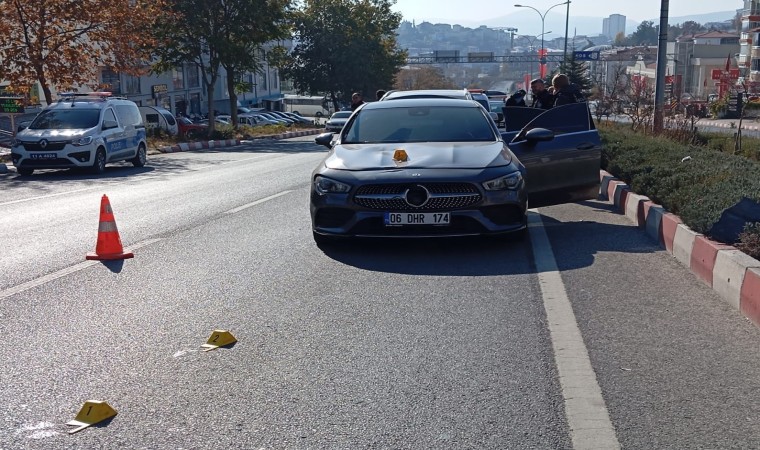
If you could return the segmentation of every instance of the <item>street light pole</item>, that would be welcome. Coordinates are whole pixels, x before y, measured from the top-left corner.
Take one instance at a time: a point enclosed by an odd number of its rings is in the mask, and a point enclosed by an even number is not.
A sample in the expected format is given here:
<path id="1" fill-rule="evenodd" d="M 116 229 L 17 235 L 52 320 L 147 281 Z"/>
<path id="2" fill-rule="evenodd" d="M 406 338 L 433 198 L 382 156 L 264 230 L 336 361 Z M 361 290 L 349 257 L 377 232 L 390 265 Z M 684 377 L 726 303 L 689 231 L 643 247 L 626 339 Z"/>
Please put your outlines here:
<path id="1" fill-rule="evenodd" d="M 542 14 L 538 9 L 528 5 L 515 4 L 514 6 L 520 8 L 528 8 L 533 10 L 537 12 L 541 18 L 542 28 L 541 50 L 539 55 L 540 67 L 544 69 L 546 62 L 546 54 L 544 46 L 544 41 L 543 34 L 544 36 L 545 18 L 550 10 L 558 6 L 565 5 L 567 4 L 569 9 L 570 0 L 560 3 L 554 5 L 550 7 Z M 540 73 L 542 79 L 546 74 Z M 565 47 L 567 43 L 567 35 L 565 41 Z M 544 70 L 539 71 L 544 72 Z"/>

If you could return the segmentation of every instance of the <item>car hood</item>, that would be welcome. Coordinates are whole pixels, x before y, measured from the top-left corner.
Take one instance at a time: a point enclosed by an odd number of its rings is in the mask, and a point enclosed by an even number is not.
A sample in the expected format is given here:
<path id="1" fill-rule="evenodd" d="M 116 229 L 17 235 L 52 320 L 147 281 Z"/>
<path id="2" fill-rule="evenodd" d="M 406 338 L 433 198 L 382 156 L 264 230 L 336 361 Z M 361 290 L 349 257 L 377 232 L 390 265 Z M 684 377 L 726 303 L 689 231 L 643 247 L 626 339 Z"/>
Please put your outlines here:
<path id="1" fill-rule="evenodd" d="M 81 137 L 87 134 L 88 129 L 31 129 L 27 128 L 17 134 L 17 139 L 22 140 L 50 139 L 55 140 L 64 140 Z"/>
<path id="2" fill-rule="evenodd" d="M 502 140 L 497 142 L 436 143 L 370 144 L 339 144 L 332 149 L 325 160 L 325 164 L 327 168 L 339 170 L 367 170 L 405 167 L 426 168 L 479 168 L 501 166 L 509 164 L 512 160 L 512 154 Z M 393 159 L 396 149 L 404 149 L 408 156 L 407 162 L 398 162 Z"/>

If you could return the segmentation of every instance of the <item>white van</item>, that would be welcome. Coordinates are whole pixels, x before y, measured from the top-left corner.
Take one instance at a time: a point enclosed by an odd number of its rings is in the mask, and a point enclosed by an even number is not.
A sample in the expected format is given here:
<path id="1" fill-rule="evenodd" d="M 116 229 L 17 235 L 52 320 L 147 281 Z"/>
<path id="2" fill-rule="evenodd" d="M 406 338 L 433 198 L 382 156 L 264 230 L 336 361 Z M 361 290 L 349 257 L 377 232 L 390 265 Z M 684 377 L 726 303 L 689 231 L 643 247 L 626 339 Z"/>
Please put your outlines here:
<path id="1" fill-rule="evenodd" d="M 154 106 L 138 106 L 139 110 L 146 128 L 149 133 L 158 128 L 162 129 L 171 135 L 179 135 L 179 127 L 176 118 L 170 111 L 160 107 Z"/>
<path id="2" fill-rule="evenodd" d="M 61 99 L 42 110 L 26 128 L 18 132 L 12 143 L 11 154 L 12 161 L 19 175 L 31 175 L 35 169 L 48 169 L 86 167 L 99 174 L 105 171 L 106 163 L 127 160 L 137 167 L 145 166 L 147 158 L 147 146 L 145 126 L 137 106 L 134 102 L 124 99 L 111 97 L 111 93 L 61 94 Z"/>

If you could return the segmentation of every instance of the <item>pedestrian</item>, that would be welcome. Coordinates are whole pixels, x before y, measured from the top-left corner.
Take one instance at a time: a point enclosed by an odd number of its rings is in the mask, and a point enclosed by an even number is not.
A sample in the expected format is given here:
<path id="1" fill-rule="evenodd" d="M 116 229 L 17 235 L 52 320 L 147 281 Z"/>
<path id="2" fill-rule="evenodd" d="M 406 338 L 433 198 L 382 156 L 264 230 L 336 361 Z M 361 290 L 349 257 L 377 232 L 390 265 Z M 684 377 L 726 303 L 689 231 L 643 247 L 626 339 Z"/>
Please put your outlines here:
<path id="1" fill-rule="evenodd" d="M 376 100 L 380 100 L 386 93 L 386 90 L 380 89 L 376 91 Z"/>
<path id="2" fill-rule="evenodd" d="M 554 106 L 558 106 L 585 101 L 585 98 L 576 84 L 570 83 L 568 76 L 565 74 L 557 74 L 552 79 L 552 86 L 554 89 L 554 97 L 555 99 Z"/>
<path id="3" fill-rule="evenodd" d="M 356 92 L 352 94 L 351 102 L 351 106 L 350 107 L 351 111 L 355 111 L 358 107 L 364 103 L 363 100 L 361 93 Z"/>
<path id="4" fill-rule="evenodd" d="M 536 78 L 530 82 L 532 97 L 531 107 L 545 109 L 549 109 L 553 107 L 555 100 L 553 96 L 546 88 L 544 80 L 540 78 Z"/>
<path id="5" fill-rule="evenodd" d="M 520 106 L 524 107 L 527 106 L 525 100 L 526 90 L 520 89 L 513 94 L 505 100 L 505 106 Z"/>

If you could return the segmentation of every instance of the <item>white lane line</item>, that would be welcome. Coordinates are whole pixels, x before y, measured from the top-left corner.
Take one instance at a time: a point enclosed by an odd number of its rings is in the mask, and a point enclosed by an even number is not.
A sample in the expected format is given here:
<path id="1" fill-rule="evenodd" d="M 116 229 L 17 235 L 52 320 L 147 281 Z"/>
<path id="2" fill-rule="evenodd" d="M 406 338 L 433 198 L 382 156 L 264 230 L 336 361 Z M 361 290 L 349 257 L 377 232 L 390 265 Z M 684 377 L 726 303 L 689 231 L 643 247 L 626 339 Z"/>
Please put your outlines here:
<path id="1" fill-rule="evenodd" d="M 19 203 L 30 201 L 55 197 L 70 194 L 89 191 L 102 188 L 105 186 L 95 186 L 91 187 L 85 188 L 75 190 L 44 195 L 40 196 L 21 199 L 0 203 L 0 206 L 4 206 Z"/>
<path id="2" fill-rule="evenodd" d="M 528 217 L 530 238 L 543 299 L 559 377 L 564 399 L 565 410 L 574 449 L 619 449 L 620 446 L 592 366 L 570 302 L 540 215 L 536 210 L 531 210 Z"/>
<path id="3" fill-rule="evenodd" d="M 38 278 L 10 288 L 0 291 L 0 300 L 42 285 L 49 282 L 53 281 L 102 262 L 93 260 L 88 260 Z M 129 247 L 125 250 L 133 250 L 141 248 L 162 240 L 161 237 L 144 241 Z"/>
<path id="4" fill-rule="evenodd" d="M 223 214 L 233 214 L 239 212 L 243 210 L 257 205 L 276 198 L 287 194 L 293 192 L 293 190 L 287 190 L 255 201 L 247 204 L 245 204 L 227 211 Z"/>

